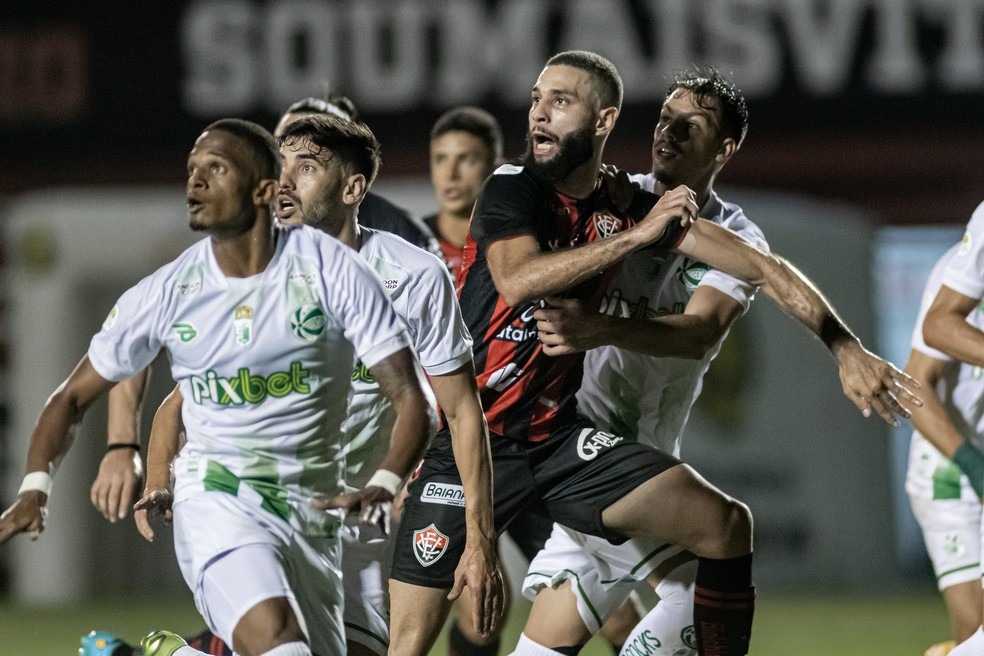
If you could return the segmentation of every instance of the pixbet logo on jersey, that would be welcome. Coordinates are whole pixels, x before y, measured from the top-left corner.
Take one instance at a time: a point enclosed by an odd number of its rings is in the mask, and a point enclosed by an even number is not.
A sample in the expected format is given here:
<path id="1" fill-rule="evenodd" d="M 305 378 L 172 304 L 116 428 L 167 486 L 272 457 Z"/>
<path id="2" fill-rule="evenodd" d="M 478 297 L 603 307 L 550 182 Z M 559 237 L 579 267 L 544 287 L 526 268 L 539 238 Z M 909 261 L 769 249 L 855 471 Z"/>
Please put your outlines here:
<path id="1" fill-rule="evenodd" d="M 204 376 L 196 375 L 189 377 L 194 402 L 200 404 L 207 399 L 219 405 L 240 405 L 261 403 L 269 396 L 280 398 L 292 393 L 308 394 L 312 391 L 306 381 L 310 372 L 303 367 L 301 361 L 292 361 L 289 372 L 274 372 L 267 376 L 253 375 L 248 368 L 240 368 L 237 376 L 232 378 L 224 378 L 209 369 Z"/>
<path id="2" fill-rule="evenodd" d="M 449 544 L 449 540 L 448 536 L 440 532 L 433 523 L 426 528 L 413 531 L 413 545 L 414 553 L 419 563 L 425 567 L 432 565 L 440 559 L 446 551 Z"/>

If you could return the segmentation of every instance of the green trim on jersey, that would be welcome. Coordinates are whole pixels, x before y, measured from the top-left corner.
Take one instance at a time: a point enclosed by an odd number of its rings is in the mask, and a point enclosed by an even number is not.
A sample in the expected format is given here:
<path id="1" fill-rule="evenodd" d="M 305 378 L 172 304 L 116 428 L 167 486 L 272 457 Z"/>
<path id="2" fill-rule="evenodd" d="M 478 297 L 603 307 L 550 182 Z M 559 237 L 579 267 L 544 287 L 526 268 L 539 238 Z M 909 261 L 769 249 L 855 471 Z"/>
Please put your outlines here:
<path id="1" fill-rule="evenodd" d="M 261 477 L 263 478 L 251 478 L 244 482 L 262 497 L 261 508 L 286 521 L 290 519 L 291 509 L 287 501 L 287 490 L 280 485 L 276 478 Z M 205 491 L 216 491 L 223 492 L 238 496 L 239 488 L 243 481 L 227 468 L 215 461 L 207 461 L 203 484 Z"/>
<path id="2" fill-rule="evenodd" d="M 933 500 L 948 500 L 961 498 L 961 477 L 963 473 L 961 469 L 949 460 L 941 460 L 934 471 L 932 476 L 933 490 Z"/>

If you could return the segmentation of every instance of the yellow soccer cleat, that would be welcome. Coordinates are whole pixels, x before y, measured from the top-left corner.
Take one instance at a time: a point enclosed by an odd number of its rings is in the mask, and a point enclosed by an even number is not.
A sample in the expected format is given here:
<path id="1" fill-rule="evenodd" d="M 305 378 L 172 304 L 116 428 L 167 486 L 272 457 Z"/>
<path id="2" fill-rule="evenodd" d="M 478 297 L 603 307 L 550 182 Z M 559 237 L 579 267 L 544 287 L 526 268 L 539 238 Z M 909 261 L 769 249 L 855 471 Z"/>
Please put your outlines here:
<path id="1" fill-rule="evenodd" d="M 144 656 L 173 656 L 174 652 L 181 647 L 187 646 L 187 642 L 182 638 L 176 634 L 168 631 L 160 630 L 149 634 L 141 640 L 141 646 Z"/>

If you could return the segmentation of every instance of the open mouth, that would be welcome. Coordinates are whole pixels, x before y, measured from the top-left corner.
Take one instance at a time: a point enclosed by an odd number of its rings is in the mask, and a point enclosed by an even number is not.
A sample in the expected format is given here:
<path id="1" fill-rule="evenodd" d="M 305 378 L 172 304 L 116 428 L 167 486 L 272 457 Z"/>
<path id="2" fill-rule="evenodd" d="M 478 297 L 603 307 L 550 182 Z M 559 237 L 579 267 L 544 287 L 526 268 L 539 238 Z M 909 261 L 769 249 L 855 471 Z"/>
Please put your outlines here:
<path id="1" fill-rule="evenodd" d="M 195 214 L 201 210 L 204 205 L 202 201 L 196 198 L 192 197 L 187 197 L 187 204 L 188 210 L 190 214 Z"/>
<path id="2" fill-rule="evenodd" d="M 545 154 L 550 152 L 556 147 L 556 139 L 549 135 L 541 132 L 536 132 L 532 134 L 533 150 L 535 154 Z"/>
<path id="3" fill-rule="evenodd" d="M 290 196 L 284 195 L 279 195 L 277 199 L 275 213 L 278 219 L 282 221 L 287 221 L 294 215 L 296 208 L 294 201 Z"/>

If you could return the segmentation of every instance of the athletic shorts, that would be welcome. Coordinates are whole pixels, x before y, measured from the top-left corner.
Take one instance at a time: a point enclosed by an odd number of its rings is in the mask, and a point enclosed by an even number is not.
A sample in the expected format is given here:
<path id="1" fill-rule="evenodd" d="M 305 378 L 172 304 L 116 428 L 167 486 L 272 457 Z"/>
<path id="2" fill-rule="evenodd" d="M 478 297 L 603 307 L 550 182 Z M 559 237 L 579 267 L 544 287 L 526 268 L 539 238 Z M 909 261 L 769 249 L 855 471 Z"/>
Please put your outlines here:
<path id="1" fill-rule="evenodd" d="M 556 432 L 543 442 L 529 443 L 493 436 L 491 440 L 494 494 L 494 521 L 497 532 L 510 529 L 510 524 L 524 508 L 529 507 L 566 526 L 616 542 L 624 542 L 626 537 L 605 529 L 600 516 L 605 509 L 656 475 L 678 464 L 679 460 L 659 450 L 599 430 L 582 421 Z M 464 549 L 466 528 L 461 482 L 454 460 L 449 433 L 442 431 L 435 438 L 409 487 L 404 513 L 394 546 L 392 578 L 409 584 L 439 588 L 451 588 L 455 569 Z"/>
<path id="2" fill-rule="evenodd" d="M 342 612 L 341 548 L 339 537 L 306 536 L 275 515 L 239 497 L 225 492 L 211 491 L 194 494 L 174 504 L 174 533 L 175 549 L 183 576 L 194 595 L 196 606 L 212 632 L 231 645 L 233 631 L 246 612 L 261 601 L 281 597 L 288 599 L 309 642 L 312 652 L 318 654 L 345 654 Z"/>
<path id="3" fill-rule="evenodd" d="M 981 551 L 981 516 L 982 508 L 980 502 L 961 499 L 932 499 L 910 496 L 910 503 L 914 514 L 922 530 L 925 545 L 931 560 L 940 590 L 962 583 L 979 579 L 981 575 L 980 561 Z"/>
<path id="4" fill-rule="evenodd" d="M 390 540 L 376 540 L 366 543 L 359 541 L 358 515 L 352 514 L 346 521 L 341 533 L 344 598 L 344 619 L 346 640 L 357 643 L 382 656 L 387 653 L 389 642 L 388 611 L 389 601 L 387 580 L 390 551 Z"/>

